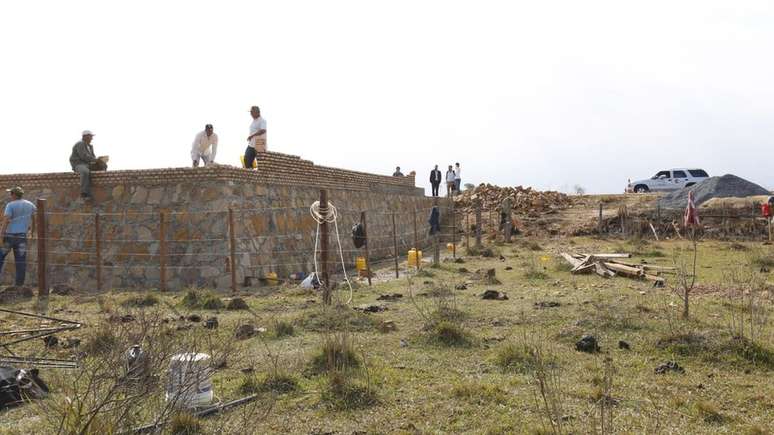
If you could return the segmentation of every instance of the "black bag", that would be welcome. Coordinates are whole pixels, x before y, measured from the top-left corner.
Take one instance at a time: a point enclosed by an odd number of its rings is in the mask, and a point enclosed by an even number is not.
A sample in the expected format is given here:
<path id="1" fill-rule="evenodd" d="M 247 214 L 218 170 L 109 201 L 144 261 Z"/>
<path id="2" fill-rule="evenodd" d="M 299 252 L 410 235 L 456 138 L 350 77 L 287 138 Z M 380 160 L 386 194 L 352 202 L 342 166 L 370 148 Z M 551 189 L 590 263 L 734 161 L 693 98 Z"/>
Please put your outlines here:
<path id="1" fill-rule="evenodd" d="M 359 249 L 366 245 L 367 241 L 365 231 L 361 223 L 358 223 L 352 226 L 352 233 L 353 243 L 355 247 Z"/>

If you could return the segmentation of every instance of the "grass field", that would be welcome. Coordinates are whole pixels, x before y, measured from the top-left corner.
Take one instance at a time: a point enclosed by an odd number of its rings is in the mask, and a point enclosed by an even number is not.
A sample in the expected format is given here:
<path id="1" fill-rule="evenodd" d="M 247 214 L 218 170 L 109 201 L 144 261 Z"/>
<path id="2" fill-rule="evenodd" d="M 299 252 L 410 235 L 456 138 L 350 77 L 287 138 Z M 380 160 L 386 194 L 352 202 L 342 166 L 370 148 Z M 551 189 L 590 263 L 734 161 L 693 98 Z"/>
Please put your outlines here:
<path id="1" fill-rule="evenodd" d="M 256 392 L 261 398 L 252 404 L 200 421 L 176 416 L 176 427 L 200 427 L 200 433 L 298 433 L 302 434 L 459 433 L 503 434 L 512 433 L 772 433 L 774 429 L 774 330 L 768 317 L 772 312 L 772 276 L 760 270 L 774 266 L 774 252 L 769 245 L 706 241 L 699 243 L 697 285 L 690 299 L 691 318 L 681 320 L 682 302 L 669 288 L 655 288 L 647 281 L 572 275 L 557 254 L 561 252 L 632 252 L 635 260 L 671 266 L 675 256 L 687 257 L 687 242 L 638 243 L 567 238 L 562 239 L 518 241 L 508 246 L 491 246 L 494 257 L 463 256 L 459 263 L 446 257 L 439 268 L 424 267 L 421 272 L 395 279 L 389 264 L 379 269 L 373 287 L 358 280 L 350 306 L 322 307 L 318 294 L 293 287 L 251 289 L 240 294 L 250 309 L 232 311 L 218 305 L 232 296 L 199 290 L 196 301 L 185 293 L 113 292 L 102 295 L 51 296 L 48 314 L 85 322 L 84 328 L 58 338 L 79 337 L 85 357 L 83 370 L 40 372 L 54 392 L 49 398 L 0 413 L 0 433 L 55 433 L 64 419 L 63 431 L 82 429 L 90 407 L 99 402 L 100 391 L 90 398 L 76 397 L 84 392 L 88 370 L 98 370 L 100 359 L 111 361 L 109 373 L 122 374 L 121 355 L 133 342 L 141 342 L 149 351 L 172 352 L 192 347 L 212 354 L 218 364 L 213 385 L 219 400 L 228 401 Z M 122 408 L 126 425 L 151 422 L 163 406 L 162 388 L 151 388 L 134 398 L 123 389 L 97 415 L 89 433 L 111 433 L 113 420 Z M 587 334 L 595 335 L 601 349 L 597 354 L 575 351 L 575 342 Z M 235 330 L 243 323 L 266 329 L 250 339 L 235 340 Z M 179 319 L 193 315 L 219 318 L 218 330 L 205 329 L 202 323 Z M 655 373 L 656 366 L 674 360 L 685 372 Z M 481 300 L 480 294 L 489 289 L 507 293 L 508 300 Z M 385 311 L 367 314 L 350 308 L 366 304 L 386 307 Z M 8 316 L 0 324 L 3 329 L 29 324 Z M 495 268 L 497 284 L 474 272 Z M 376 301 L 381 294 L 402 294 L 395 301 Z M 75 351 L 57 348 L 47 355 L 69 356 Z M 31 311 L 35 302 L 21 302 L 12 308 Z M 27 350 L 42 354 L 42 343 L 36 342 Z M 348 290 L 336 293 L 337 300 L 347 300 Z M 134 321 L 121 322 L 130 313 Z M 624 340 L 630 349 L 618 348 Z"/>

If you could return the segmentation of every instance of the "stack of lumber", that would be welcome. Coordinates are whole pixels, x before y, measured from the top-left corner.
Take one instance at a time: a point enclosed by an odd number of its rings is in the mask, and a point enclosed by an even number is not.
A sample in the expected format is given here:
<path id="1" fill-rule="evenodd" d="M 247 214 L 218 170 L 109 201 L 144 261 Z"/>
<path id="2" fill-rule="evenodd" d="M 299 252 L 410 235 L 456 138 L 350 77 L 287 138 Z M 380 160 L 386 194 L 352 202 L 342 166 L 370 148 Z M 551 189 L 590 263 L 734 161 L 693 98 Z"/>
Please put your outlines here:
<path id="1" fill-rule="evenodd" d="M 619 275 L 637 279 L 653 281 L 656 286 L 664 286 L 664 280 L 659 274 L 673 272 L 674 268 L 644 264 L 636 264 L 622 261 L 621 259 L 631 258 L 631 254 L 620 253 L 604 254 L 574 254 L 562 253 L 561 255 L 567 262 L 573 266 L 571 273 L 576 274 L 592 273 L 593 272 L 603 277 L 608 278 Z"/>

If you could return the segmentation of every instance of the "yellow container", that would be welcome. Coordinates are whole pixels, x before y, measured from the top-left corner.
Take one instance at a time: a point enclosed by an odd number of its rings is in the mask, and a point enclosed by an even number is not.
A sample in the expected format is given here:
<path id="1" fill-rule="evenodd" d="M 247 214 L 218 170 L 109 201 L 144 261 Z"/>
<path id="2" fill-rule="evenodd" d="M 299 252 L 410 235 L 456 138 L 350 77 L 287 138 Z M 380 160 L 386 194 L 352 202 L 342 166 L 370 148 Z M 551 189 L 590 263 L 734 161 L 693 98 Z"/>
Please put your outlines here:
<path id="1" fill-rule="evenodd" d="M 359 271 L 363 271 L 367 270 L 366 258 L 362 257 L 357 257 L 356 260 L 356 269 Z"/>
<path id="2" fill-rule="evenodd" d="M 454 244 L 452 243 L 447 243 L 447 249 L 449 252 L 453 252 L 454 250 Z"/>
<path id="3" fill-rule="evenodd" d="M 277 273 L 273 272 L 268 272 L 266 275 L 266 279 L 269 284 L 275 285 L 279 282 Z"/>
<path id="4" fill-rule="evenodd" d="M 245 157 L 246 156 L 242 155 L 240 157 L 241 162 L 241 166 L 244 167 L 245 163 Z M 257 168 L 257 160 L 256 158 L 253 162 L 253 168 Z"/>
<path id="5" fill-rule="evenodd" d="M 422 251 L 418 251 L 414 249 L 412 249 L 408 251 L 408 265 L 411 266 L 418 267 L 422 260 Z"/>

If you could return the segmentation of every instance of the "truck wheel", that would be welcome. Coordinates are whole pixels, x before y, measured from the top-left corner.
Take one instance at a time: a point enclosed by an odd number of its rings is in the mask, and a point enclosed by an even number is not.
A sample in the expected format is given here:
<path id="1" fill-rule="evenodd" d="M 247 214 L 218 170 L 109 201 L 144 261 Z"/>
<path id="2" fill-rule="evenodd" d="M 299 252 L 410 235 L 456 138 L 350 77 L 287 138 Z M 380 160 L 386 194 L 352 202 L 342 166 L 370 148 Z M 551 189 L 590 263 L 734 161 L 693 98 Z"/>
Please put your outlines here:
<path id="1" fill-rule="evenodd" d="M 637 193 L 647 193 L 649 192 L 649 188 L 645 185 L 637 185 L 636 187 L 635 185 L 634 192 Z"/>
<path id="2" fill-rule="evenodd" d="M 686 183 L 685 187 L 690 187 L 696 184 L 693 182 L 688 182 L 690 183 Z"/>

